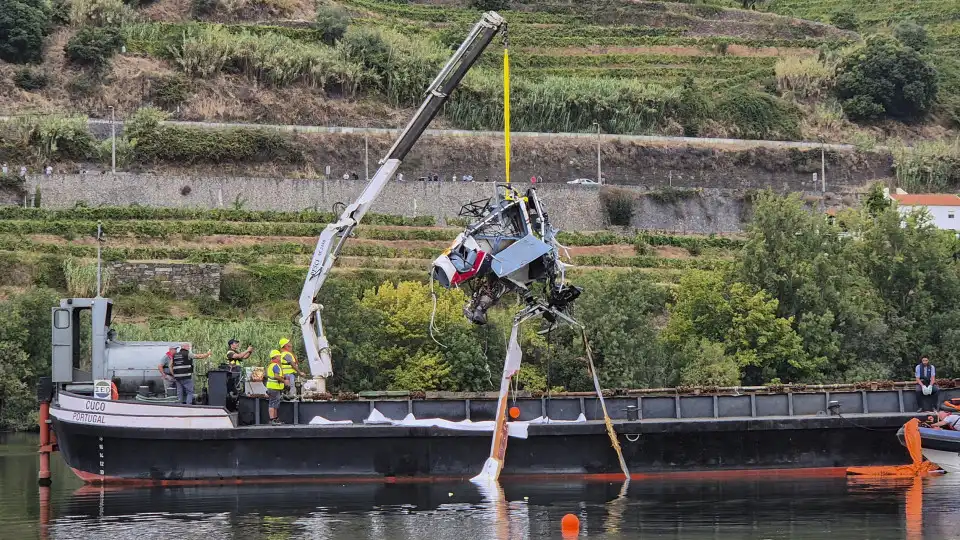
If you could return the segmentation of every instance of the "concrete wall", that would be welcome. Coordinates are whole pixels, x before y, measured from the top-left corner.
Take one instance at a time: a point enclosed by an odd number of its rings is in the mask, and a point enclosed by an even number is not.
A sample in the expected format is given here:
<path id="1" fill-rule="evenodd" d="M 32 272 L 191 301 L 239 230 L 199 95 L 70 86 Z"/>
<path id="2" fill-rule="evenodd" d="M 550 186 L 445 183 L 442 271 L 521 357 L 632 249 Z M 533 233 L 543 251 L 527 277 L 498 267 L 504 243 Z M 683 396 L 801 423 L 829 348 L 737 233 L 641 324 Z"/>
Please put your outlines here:
<path id="1" fill-rule="evenodd" d="M 27 182 L 31 193 L 39 180 L 43 194 L 42 205 L 47 208 L 70 208 L 81 202 L 91 207 L 140 205 L 154 207 L 231 208 L 238 199 L 247 210 L 299 210 L 315 208 L 328 211 L 338 202 L 349 203 L 359 195 L 366 183 L 360 181 L 216 177 L 164 176 L 126 174 L 108 175 L 73 175 L 31 176 Z M 752 208 L 746 198 L 749 191 L 713 188 L 684 191 L 680 197 L 663 196 L 669 188 L 650 189 L 638 186 L 617 186 L 635 199 L 631 226 L 635 228 L 709 234 L 741 231 L 743 222 L 750 218 Z M 442 224 L 445 219 L 456 217 L 462 205 L 468 202 L 494 197 L 494 182 L 459 183 L 406 181 L 389 183 L 373 207 L 372 212 L 410 216 L 432 215 Z M 598 230 L 608 227 L 607 216 L 600 200 L 598 187 L 557 184 L 538 184 L 537 188 L 555 226 L 568 231 Z M 831 207 L 854 204 L 857 198 L 852 190 L 844 194 L 827 193 L 827 204 Z M 807 196 L 816 197 L 816 192 L 805 192 Z"/>
<path id="2" fill-rule="evenodd" d="M 350 203 L 359 196 L 365 185 L 363 181 L 206 177 L 176 177 L 124 174 L 108 175 L 54 175 L 50 177 L 30 177 L 31 183 L 41 182 L 43 206 L 49 208 L 70 208 L 80 201 L 92 207 L 105 205 L 126 206 L 228 208 L 239 198 L 247 210 L 276 210 L 293 211 L 316 208 L 330 211 L 336 202 Z M 439 219 L 456 217 L 463 203 L 495 196 L 495 183 L 443 183 L 409 181 L 389 183 L 371 210 L 378 213 L 412 216 L 432 215 Z M 604 228 L 604 220 L 595 188 L 563 185 L 542 185 L 543 196 L 547 202 L 551 218 L 557 226 L 570 230 L 590 230 Z"/>
<path id="3" fill-rule="evenodd" d="M 215 299 L 219 299 L 222 270 L 221 266 L 216 264 L 191 264 L 144 262 L 114 262 L 109 264 L 113 274 L 114 287 L 135 287 L 141 290 L 156 288 L 179 298 L 209 297 Z"/>

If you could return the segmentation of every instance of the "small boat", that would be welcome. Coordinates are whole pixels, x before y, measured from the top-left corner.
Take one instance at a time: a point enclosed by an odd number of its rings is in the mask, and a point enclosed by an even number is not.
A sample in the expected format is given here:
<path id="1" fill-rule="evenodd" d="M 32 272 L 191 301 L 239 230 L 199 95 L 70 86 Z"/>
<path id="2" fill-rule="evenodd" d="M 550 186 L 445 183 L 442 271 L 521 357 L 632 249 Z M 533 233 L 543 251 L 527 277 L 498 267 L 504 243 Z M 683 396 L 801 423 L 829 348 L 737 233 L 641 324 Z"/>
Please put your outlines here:
<path id="1" fill-rule="evenodd" d="M 960 431 L 920 427 L 919 430 L 922 454 L 928 460 L 936 464 L 947 473 L 960 473 Z M 905 429 L 901 427 L 897 434 L 899 440 L 905 447 Z"/>

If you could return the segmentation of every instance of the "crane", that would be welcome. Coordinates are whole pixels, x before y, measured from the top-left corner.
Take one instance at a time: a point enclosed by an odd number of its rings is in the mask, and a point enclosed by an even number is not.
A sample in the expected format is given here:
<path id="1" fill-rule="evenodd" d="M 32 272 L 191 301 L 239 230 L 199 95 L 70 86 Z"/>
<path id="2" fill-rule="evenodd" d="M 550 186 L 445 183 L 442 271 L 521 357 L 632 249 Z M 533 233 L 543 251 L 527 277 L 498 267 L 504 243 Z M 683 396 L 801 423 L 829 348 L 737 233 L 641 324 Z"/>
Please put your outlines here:
<path id="1" fill-rule="evenodd" d="M 333 374 L 329 342 L 324 332 L 321 314 L 323 307 L 317 303 L 317 296 L 339 255 L 344 243 L 394 175 L 407 155 L 464 77 L 499 32 L 507 27 L 505 19 L 495 12 L 491 11 L 484 14 L 438 75 L 426 89 L 424 101 L 379 164 L 378 169 L 359 197 L 343 211 L 337 221 L 328 225 L 319 237 L 299 300 L 300 312 L 299 322 L 312 375 L 318 383 L 318 392 L 326 392 L 325 379 Z"/>

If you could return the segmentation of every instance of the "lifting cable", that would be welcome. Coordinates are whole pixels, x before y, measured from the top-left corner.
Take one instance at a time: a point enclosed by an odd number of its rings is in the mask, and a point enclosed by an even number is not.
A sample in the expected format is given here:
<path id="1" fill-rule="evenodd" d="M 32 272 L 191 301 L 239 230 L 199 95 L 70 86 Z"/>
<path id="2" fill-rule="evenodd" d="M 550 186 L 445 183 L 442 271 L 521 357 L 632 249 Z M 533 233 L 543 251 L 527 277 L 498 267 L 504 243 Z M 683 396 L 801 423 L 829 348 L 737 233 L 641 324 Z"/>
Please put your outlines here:
<path id="1" fill-rule="evenodd" d="M 430 282 L 430 289 L 432 300 L 432 308 L 429 326 L 429 332 L 431 339 L 441 347 L 441 348 L 446 349 L 447 347 L 437 340 L 434 335 L 435 325 L 435 317 L 437 310 L 437 295 L 435 291 L 433 272 L 431 273 Z"/>
<path id="2" fill-rule="evenodd" d="M 506 23 L 503 28 L 503 43 L 504 47 L 503 62 L 504 109 L 505 162 L 505 182 L 508 187 L 510 186 L 511 158 L 511 139 L 510 96 L 510 78 L 509 55 L 508 49 L 509 47 L 508 28 Z M 508 188 L 506 195 L 506 200 L 513 199 Z"/>
<path id="3" fill-rule="evenodd" d="M 583 343 L 590 371 L 598 398 L 602 409 L 606 430 L 611 441 L 611 445 L 617 454 L 622 472 L 625 474 L 627 480 L 630 480 L 630 474 L 628 469 L 615 431 L 608 413 L 602 393 L 586 334 L 585 328 L 581 327 L 580 329 Z"/>

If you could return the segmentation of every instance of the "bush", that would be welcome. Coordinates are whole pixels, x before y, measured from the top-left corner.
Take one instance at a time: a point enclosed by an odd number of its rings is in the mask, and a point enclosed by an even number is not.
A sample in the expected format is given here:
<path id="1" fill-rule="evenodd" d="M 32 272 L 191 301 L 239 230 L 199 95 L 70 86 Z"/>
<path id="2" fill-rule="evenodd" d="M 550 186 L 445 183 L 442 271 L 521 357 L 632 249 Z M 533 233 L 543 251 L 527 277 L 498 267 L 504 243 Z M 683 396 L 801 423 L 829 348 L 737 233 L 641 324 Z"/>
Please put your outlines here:
<path id="1" fill-rule="evenodd" d="M 792 139 L 798 136 L 799 113 L 795 107 L 770 95 L 754 91 L 733 88 L 721 97 L 717 104 L 715 115 L 717 119 L 728 123 L 734 130 L 735 136 L 747 139 Z"/>
<path id="2" fill-rule="evenodd" d="M 469 6 L 482 11 L 499 10 L 505 10 L 510 8 L 510 0 L 470 0 Z"/>
<path id="3" fill-rule="evenodd" d="M 894 29 L 894 34 L 896 38 L 906 46 L 921 52 L 927 49 L 930 45 L 930 40 L 926 28 L 912 20 L 907 20 L 899 23 Z"/>
<path id="4" fill-rule="evenodd" d="M 18 70 L 14 75 L 14 83 L 17 87 L 27 91 L 41 90 L 47 86 L 49 78 L 45 72 L 41 71 L 35 71 L 28 68 L 23 68 Z"/>
<path id="5" fill-rule="evenodd" d="M 151 82 L 150 98 L 153 103 L 161 107 L 168 108 L 173 108 L 177 107 L 189 99 L 193 92 L 192 86 L 189 80 L 179 75 L 173 75 L 171 76 L 161 76 L 154 78 Z"/>
<path id="6" fill-rule="evenodd" d="M 39 0 L 0 0 L 0 60 L 13 63 L 39 62 L 42 58 L 43 38 L 49 33 L 51 20 L 49 11 L 45 3 Z"/>
<path id="7" fill-rule="evenodd" d="M 838 28 L 846 30 L 856 31 L 859 25 L 859 21 L 856 13 L 850 10 L 840 10 L 832 14 L 830 21 L 832 24 Z"/>
<path id="8" fill-rule="evenodd" d="M 602 188 L 599 193 L 600 201 L 607 215 L 607 218 L 611 225 L 618 226 L 629 226 L 634 212 L 634 196 L 632 192 L 628 190 L 616 188 Z"/>
<path id="9" fill-rule="evenodd" d="M 96 97 L 100 90 L 101 77 L 94 73 L 88 73 L 84 72 L 68 80 L 65 85 L 65 89 L 69 95 L 71 99 L 79 101 Z"/>
<path id="10" fill-rule="evenodd" d="M 162 125 L 153 132 L 145 134 L 137 139 L 134 149 L 135 155 L 138 161 L 153 163 L 167 162 L 181 164 L 243 162 L 282 162 L 292 164 L 304 162 L 304 154 L 296 144 L 283 135 L 274 131 L 241 128 L 222 130 L 213 130 Z"/>
<path id="11" fill-rule="evenodd" d="M 938 87 L 936 70 L 913 49 L 902 45 L 895 40 L 880 36 L 869 38 L 866 45 L 848 53 L 838 66 L 835 91 L 846 114 L 852 119 L 867 120 L 883 116 L 905 119 L 918 119 L 924 116 L 936 102 Z"/>
<path id="12" fill-rule="evenodd" d="M 315 28 L 322 33 L 322 40 L 327 44 L 332 45 L 343 37 L 347 30 L 350 20 L 350 16 L 341 6 L 319 5 L 317 9 Z"/>
<path id="13" fill-rule="evenodd" d="M 76 64 L 100 68 L 105 67 L 123 44 L 123 38 L 118 29 L 110 27 L 83 27 L 70 39 L 64 49 L 66 55 L 69 61 Z"/>
<path id="14" fill-rule="evenodd" d="M 253 281 L 249 274 L 241 272 L 227 272 L 222 275 L 220 290 L 220 297 L 221 301 L 238 308 L 246 308 L 251 306 L 257 294 Z"/>
<path id="15" fill-rule="evenodd" d="M 218 6 L 219 5 L 217 0 L 192 0 L 191 7 L 191 11 L 194 18 L 199 19 L 209 16 L 215 13 Z"/>
<path id="16" fill-rule="evenodd" d="M 69 0 L 53 0 L 51 3 L 51 19 L 53 24 L 61 26 L 69 25 L 71 21 L 71 6 Z"/>
<path id="17" fill-rule="evenodd" d="M 19 117 L 13 127 L 18 134 L 19 140 L 24 141 L 33 149 L 35 157 L 42 161 L 59 160 L 83 160 L 95 155 L 95 143 L 88 129 L 86 117 L 66 117 L 52 115 L 41 117 Z"/>
<path id="18" fill-rule="evenodd" d="M 76 25 L 110 26 L 118 27 L 135 19 L 135 14 L 132 9 L 121 0 L 71 0 L 70 21 Z"/>

